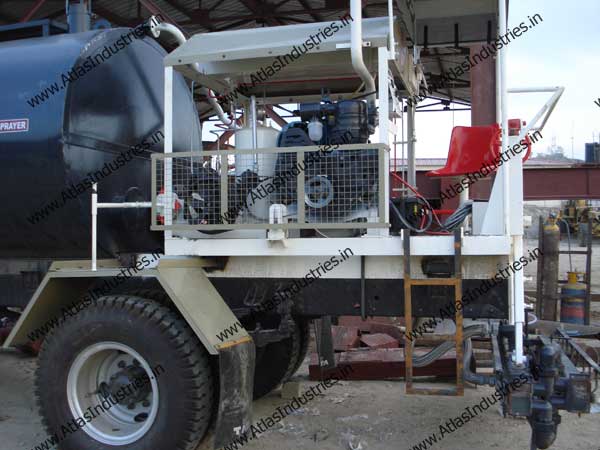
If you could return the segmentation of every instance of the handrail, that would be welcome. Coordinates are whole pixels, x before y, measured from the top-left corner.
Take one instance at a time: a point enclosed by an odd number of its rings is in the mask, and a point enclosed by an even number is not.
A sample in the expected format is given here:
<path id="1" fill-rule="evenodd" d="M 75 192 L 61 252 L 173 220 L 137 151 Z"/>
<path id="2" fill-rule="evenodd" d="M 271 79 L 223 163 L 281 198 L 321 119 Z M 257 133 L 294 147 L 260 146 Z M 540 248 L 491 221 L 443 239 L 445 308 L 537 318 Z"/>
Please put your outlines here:
<path id="1" fill-rule="evenodd" d="M 91 271 L 97 271 L 97 221 L 98 209 L 132 208 L 152 208 L 152 202 L 133 202 L 111 203 L 100 203 L 97 201 L 98 193 L 97 183 L 93 183 L 92 188 L 91 208 L 92 222 L 91 251 L 92 255 L 91 264 Z"/>

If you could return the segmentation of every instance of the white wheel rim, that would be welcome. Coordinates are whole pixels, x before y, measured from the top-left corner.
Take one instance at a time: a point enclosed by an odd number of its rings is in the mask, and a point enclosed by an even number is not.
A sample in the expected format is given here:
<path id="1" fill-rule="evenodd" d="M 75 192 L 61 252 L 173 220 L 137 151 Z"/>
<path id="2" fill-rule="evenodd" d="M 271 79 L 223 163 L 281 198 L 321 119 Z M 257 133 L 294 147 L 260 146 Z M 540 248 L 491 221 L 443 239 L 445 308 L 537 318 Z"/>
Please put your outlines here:
<path id="1" fill-rule="evenodd" d="M 115 342 L 100 342 L 88 347 L 77 356 L 69 371 L 67 382 L 67 392 L 69 407 L 74 418 L 81 418 L 87 423 L 80 428 L 96 441 L 113 446 L 121 446 L 131 444 L 145 435 L 152 426 L 157 417 L 159 400 L 158 382 L 150 366 L 140 354 L 128 346 Z M 120 388 L 121 393 L 135 393 L 125 398 L 126 402 L 118 402 L 114 392 Z M 139 390 L 134 387 L 141 383 Z M 149 377 L 149 383 L 143 377 Z M 129 385 L 124 383 L 130 381 Z"/>

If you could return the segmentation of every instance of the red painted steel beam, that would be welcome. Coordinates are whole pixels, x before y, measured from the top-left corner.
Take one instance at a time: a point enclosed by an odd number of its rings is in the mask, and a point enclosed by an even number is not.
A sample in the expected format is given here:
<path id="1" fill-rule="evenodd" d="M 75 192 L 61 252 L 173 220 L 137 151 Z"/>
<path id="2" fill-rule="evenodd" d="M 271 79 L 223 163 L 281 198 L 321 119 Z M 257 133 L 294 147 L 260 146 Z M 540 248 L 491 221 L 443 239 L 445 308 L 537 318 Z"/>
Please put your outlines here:
<path id="1" fill-rule="evenodd" d="M 265 105 L 265 111 L 268 116 L 281 127 L 283 127 L 288 124 L 287 123 L 281 116 L 274 111 L 272 106 L 270 105 Z"/>
<path id="2" fill-rule="evenodd" d="M 524 170 L 524 194 L 525 200 L 546 200 L 559 199 L 563 200 L 578 199 L 600 199 L 600 165 L 582 165 L 573 167 L 563 168 L 533 168 Z"/>
<path id="3" fill-rule="evenodd" d="M 29 10 L 23 17 L 20 21 L 21 22 L 26 22 L 30 20 L 46 1 L 47 0 L 38 0 Z"/>
<path id="4" fill-rule="evenodd" d="M 539 200 L 565 200 L 588 199 L 600 199 L 600 165 L 581 165 L 568 167 L 525 167 L 524 174 L 524 200 L 528 201 Z M 458 180 L 451 178 L 433 178 L 425 176 L 426 170 L 417 170 L 417 182 L 420 192 L 428 199 L 440 199 L 440 190 L 445 190 Z M 478 181 L 470 188 L 471 198 L 481 200 L 489 200 L 493 179 L 489 177 Z M 454 201 L 444 202 L 444 207 L 452 208 L 457 206 L 458 198 Z"/>
<path id="5" fill-rule="evenodd" d="M 164 21 L 168 22 L 174 25 L 179 26 L 178 22 L 171 17 L 166 12 L 156 5 L 154 1 L 150 0 L 139 0 L 140 2 L 151 14 L 162 17 Z"/>

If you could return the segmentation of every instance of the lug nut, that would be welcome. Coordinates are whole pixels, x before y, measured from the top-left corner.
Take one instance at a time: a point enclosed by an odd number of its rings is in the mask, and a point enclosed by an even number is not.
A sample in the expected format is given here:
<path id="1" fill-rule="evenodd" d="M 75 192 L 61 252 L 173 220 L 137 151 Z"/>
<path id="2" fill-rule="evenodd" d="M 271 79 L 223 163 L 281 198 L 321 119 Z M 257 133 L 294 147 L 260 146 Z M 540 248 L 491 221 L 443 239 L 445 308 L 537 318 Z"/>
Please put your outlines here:
<path id="1" fill-rule="evenodd" d="M 142 405 L 144 406 L 142 407 L 148 407 L 150 406 L 150 402 L 148 400 L 144 400 L 146 401 L 143 401 Z"/>
<path id="2" fill-rule="evenodd" d="M 130 410 L 131 410 L 135 409 L 135 404 L 133 403 L 130 404 L 126 407 Z"/>
<path id="3" fill-rule="evenodd" d="M 125 368 L 126 366 L 126 365 L 125 361 L 122 360 L 118 362 L 118 367 L 121 368 Z"/>

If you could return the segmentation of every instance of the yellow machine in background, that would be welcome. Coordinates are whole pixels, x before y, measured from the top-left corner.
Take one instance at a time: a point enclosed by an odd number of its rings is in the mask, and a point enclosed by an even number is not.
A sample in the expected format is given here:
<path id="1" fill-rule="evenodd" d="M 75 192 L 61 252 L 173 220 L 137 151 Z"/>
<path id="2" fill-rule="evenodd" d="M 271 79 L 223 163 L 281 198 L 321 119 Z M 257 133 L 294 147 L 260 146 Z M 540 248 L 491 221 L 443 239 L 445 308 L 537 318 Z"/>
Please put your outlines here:
<path id="1" fill-rule="evenodd" d="M 567 200 L 558 217 L 564 221 L 559 221 L 561 228 L 561 232 L 566 232 L 565 226 L 565 222 L 568 223 L 570 233 L 578 233 L 580 245 L 585 245 L 587 232 L 587 227 L 590 223 L 592 227 L 592 235 L 596 237 L 600 236 L 600 211 L 597 207 L 593 207 L 588 200 Z"/>

